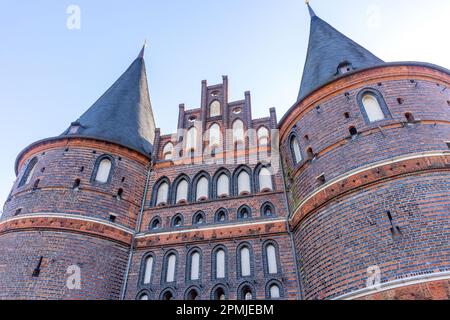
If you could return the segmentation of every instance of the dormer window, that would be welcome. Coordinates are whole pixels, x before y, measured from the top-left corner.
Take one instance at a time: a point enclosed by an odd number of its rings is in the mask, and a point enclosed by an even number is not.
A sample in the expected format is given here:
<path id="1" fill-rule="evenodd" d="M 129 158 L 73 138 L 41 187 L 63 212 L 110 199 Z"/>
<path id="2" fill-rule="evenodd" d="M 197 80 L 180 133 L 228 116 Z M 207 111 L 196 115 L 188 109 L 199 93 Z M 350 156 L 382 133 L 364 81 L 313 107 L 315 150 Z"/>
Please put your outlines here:
<path id="1" fill-rule="evenodd" d="M 339 74 L 341 75 L 347 73 L 353 70 L 354 69 L 351 63 L 347 61 L 345 61 L 340 64 L 339 63 L 338 70 L 337 69 L 338 73 Z"/>
<path id="2" fill-rule="evenodd" d="M 76 134 L 78 131 L 80 127 L 79 125 L 72 125 L 69 130 L 69 134 Z"/>

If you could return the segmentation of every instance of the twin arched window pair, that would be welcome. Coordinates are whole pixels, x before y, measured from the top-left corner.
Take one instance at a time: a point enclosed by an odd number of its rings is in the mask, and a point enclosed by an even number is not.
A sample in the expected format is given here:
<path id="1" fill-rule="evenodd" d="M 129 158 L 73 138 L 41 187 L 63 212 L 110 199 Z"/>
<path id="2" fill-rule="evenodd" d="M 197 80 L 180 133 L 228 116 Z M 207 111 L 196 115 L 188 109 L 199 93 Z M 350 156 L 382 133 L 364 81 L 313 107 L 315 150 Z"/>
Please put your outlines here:
<path id="1" fill-rule="evenodd" d="M 250 278 L 255 276 L 253 266 L 253 251 L 250 244 L 245 243 L 238 246 L 237 253 L 237 259 L 238 263 L 237 268 L 237 278 Z M 226 247 L 220 245 L 213 250 L 211 257 L 212 274 L 211 274 L 212 280 L 226 280 L 228 277 L 228 256 Z M 271 276 L 280 274 L 279 260 L 276 243 L 272 241 L 268 241 L 263 245 L 264 271 L 266 275 Z M 186 282 L 195 282 L 201 280 L 201 266 L 205 265 L 202 261 L 201 249 L 195 248 L 189 251 L 186 261 Z M 162 281 L 168 284 L 176 282 L 178 254 L 174 249 L 165 255 L 163 263 Z M 141 272 L 142 272 L 141 280 L 143 285 L 150 285 L 152 282 L 155 262 L 155 258 L 153 254 L 148 254 L 144 259 Z M 279 289 L 277 297 L 275 290 L 271 290 L 271 298 L 279 298 Z"/>
<path id="2" fill-rule="evenodd" d="M 364 89 L 358 94 L 357 98 L 359 106 L 365 120 L 367 124 L 383 120 L 390 116 L 390 113 L 385 102 L 383 97 L 380 92 L 374 89 Z M 295 166 L 303 160 L 301 149 L 297 135 L 293 133 L 289 139 L 289 145 L 291 152 L 292 159 Z"/>
<path id="3" fill-rule="evenodd" d="M 209 127 L 208 134 L 209 148 L 212 150 L 219 147 L 222 142 L 222 132 L 219 124 L 214 123 Z M 238 119 L 233 122 L 232 128 L 233 136 L 233 144 L 241 144 L 245 142 L 245 132 L 243 120 Z M 198 129 L 194 126 L 188 129 L 185 139 L 185 149 L 188 151 L 196 150 L 199 142 L 198 135 Z M 269 142 L 269 130 L 263 126 L 257 130 L 258 146 L 267 146 Z M 174 146 L 172 142 L 168 142 L 163 146 L 162 158 L 165 160 L 172 160 L 174 153 Z"/>
<path id="4" fill-rule="evenodd" d="M 190 186 L 189 177 L 185 176 L 178 177 L 173 185 L 174 189 L 174 199 L 169 199 L 169 191 L 170 185 L 167 178 L 163 178 L 155 184 L 156 194 L 154 201 L 154 206 L 167 205 L 170 201 L 174 204 L 179 204 L 189 202 L 189 188 L 191 188 L 191 193 L 193 193 L 191 197 L 193 201 L 204 201 L 210 199 L 212 193 L 212 198 L 222 198 L 229 197 L 233 194 L 240 196 L 252 193 L 251 170 L 246 167 L 241 167 L 234 173 L 234 190 L 231 189 L 230 179 L 230 175 L 228 171 L 224 170 L 218 172 L 213 179 L 213 185 L 210 189 L 210 176 L 205 172 L 200 173 L 193 181 L 192 187 Z M 260 193 L 274 190 L 273 183 L 273 175 L 270 167 L 260 166 L 257 169 L 258 174 L 256 179 L 257 189 Z"/>

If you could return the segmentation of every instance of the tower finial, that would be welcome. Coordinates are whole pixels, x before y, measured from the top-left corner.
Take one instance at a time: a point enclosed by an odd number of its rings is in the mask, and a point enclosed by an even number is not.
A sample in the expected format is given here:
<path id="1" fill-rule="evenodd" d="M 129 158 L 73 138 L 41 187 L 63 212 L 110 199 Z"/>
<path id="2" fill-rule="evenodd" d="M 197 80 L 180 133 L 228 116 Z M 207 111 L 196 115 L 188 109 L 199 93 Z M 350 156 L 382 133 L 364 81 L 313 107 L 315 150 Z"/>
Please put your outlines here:
<path id="1" fill-rule="evenodd" d="M 309 3 L 310 3 L 310 0 L 305 0 L 305 2 L 308 8 L 310 16 L 312 17 L 310 18 L 315 17 L 316 17 L 316 15 L 314 11 L 311 7 Z"/>
<path id="2" fill-rule="evenodd" d="M 143 58 L 144 56 L 145 49 L 147 46 L 147 39 L 145 39 L 143 46 L 139 54 L 138 58 Z"/>

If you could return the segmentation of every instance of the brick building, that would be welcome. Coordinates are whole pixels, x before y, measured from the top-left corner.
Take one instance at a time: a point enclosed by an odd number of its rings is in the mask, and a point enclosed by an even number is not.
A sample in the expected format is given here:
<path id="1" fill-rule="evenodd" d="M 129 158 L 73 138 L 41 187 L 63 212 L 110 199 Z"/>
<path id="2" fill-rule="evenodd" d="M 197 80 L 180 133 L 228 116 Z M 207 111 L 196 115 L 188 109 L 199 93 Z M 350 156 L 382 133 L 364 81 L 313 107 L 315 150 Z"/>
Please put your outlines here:
<path id="1" fill-rule="evenodd" d="M 15 168 L 17 179 L 6 202 L 0 224 L 0 299 L 405 299 L 450 299 L 450 103 L 450 70 L 431 64 L 418 62 L 385 62 L 323 21 L 308 7 L 311 17 L 311 30 L 307 56 L 298 99 L 279 122 L 274 108 L 269 110 L 266 118 L 252 118 L 251 94 L 245 91 L 242 101 L 228 101 L 228 79 L 225 75 L 221 84 L 211 85 L 202 81 L 200 108 L 187 110 L 184 105 L 179 105 L 176 132 L 164 135 L 155 125 L 147 84 L 143 50 L 121 77 L 77 120 L 61 135 L 33 143 L 18 155 Z"/>

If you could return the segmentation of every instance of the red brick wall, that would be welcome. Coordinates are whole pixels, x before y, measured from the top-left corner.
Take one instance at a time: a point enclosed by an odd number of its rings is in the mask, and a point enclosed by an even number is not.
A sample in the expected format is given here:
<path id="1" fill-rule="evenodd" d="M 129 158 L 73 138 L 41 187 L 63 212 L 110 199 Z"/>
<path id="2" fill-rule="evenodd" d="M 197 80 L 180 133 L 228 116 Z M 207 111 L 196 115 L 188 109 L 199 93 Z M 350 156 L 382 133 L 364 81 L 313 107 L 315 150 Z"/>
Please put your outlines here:
<path id="1" fill-rule="evenodd" d="M 341 79 L 315 92 L 293 109 L 281 126 L 282 154 L 287 176 L 288 197 L 293 216 L 290 223 L 293 229 L 305 299 L 321 299 L 334 298 L 364 288 L 368 277 L 367 268 L 371 266 L 379 266 L 381 270 L 381 281 L 386 282 L 418 274 L 450 270 L 449 256 L 450 252 L 450 191 L 448 164 L 448 147 L 445 142 L 450 140 L 450 93 L 443 89 L 450 84 L 449 76 L 428 68 L 398 67 L 390 67 L 366 71 Z M 355 96 L 364 88 L 374 88 L 382 94 L 392 117 L 372 124 L 366 124 Z M 327 184 L 332 179 L 341 177 L 355 169 L 398 156 L 433 151 L 442 154 L 432 159 L 424 156 L 420 159 L 401 162 L 367 170 L 331 184 L 304 203 L 301 203 L 322 185 L 315 179 L 324 172 Z M 304 158 L 308 147 L 312 147 L 318 157 L 312 161 L 305 161 L 294 169 L 288 147 L 288 137 L 293 130 L 298 135 Z M 400 228 L 402 235 L 394 238 L 391 233 L 391 224 L 386 211 L 391 213 L 393 220 Z M 352 140 L 349 131 L 349 126 L 355 126 L 360 135 Z M 412 113 L 416 121 L 411 124 L 406 124 L 405 112 Z M 351 115 L 348 120 L 343 114 L 347 112 Z M 403 98 L 401 105 L 396 98 Z"/>
<path id="2" fill-rule="evenodd" d="M 269 236 L 260 235 L 253 237 L 243 236 L 239 238 L 216 241 L 185 242 L 178 245 L 166 245 L 141 249 L 134 254 L 127 293 L 127 299 L 136 299 L 137 294 L 143 290 L 149 290 L 151 299 L 159 299 L 161 292 L 168 287 L 174 288 L 176 294 L 175 298 L 183 300 L 187 289 L 194 285 L 198 286 L 201 290 L 201 299 L 210 300 L 212 289 L 218 284 L 223 284 L 228 290 L 228 299 L 237 299 L 237 293 L 239 285 L 249 280 L 256 290 L 257 299 L 266 299 L 266 284 L 273 279 L 278 280 L 283 286 L 285 299 L 298 299 L 296 270 L 289 235 L 285 234 Z M 264 274 L 263 263 L 263 245 L 266 240 L 273 240 L 277 242 L 279 250 L 281 274 L 274 276 L 268 276 Z M 254 273 L 250 280 L 239 279 L 237 272 L 237 247 L 244 242 L 250 243 L 253 250 L 253 261 Z M 224 280 L 214 280 L 211 274 L 212 270 L 212 251 L 218 244 L 226 247 L 228 252 L 227 267 L 228 278 Z M 201 281 L 197 282 L 186 281 L 186 262 L 188 250 L 195 247 L 200 248 L 202 253 L 201 272 Z M 161 284 L 164 253 L 172 249 L 178 250 L 178 259 L 176 284 Z M 142 256 L 150 252 L 154 253 L 155 257 L 153 277 L 150 285 L 143 285 L 139 280 L 141 269 Z"/>
<path id="3" fill-rule="evenodd" d="M 450 93 L 441 93 L 442 87 L 438 86 L 433 82 L 419 81 L 417 87 L 408 80 L 382 81 L 380 86 L 376 83 L 367 83 L 347 91 L 349 94 L 348 99 L 344 94 L 335 95 L 320 103 L 320 113 L 313 109 L 304 114 L 297 122 L 297 128 L 292 131 L 298 135 L 304 158 L 306 158 L 306 149 L 310 147 L 319 155 L 313 162 L 305 161 L 296 168 L 292 165 L 291 157 L 286 138 L 282 143 L 282 152 L 284 156 L 286 171 L 294 181 L 287 186 L 290 190 L 289 197 L 292 208 L 318 186 L 316 179 L 323 172 L 327 181 L 358 167 L 397 156 L 420 152 L 449 150 L 444 141 L 450 140 L 450 106 L 446 103 L 450 98 Z M 392 117 L 385 120 L 371 124 L 366 124 L 362 115 L 356 99 L 357 93 L 365 87 L 375 88 L 383 95 Z M 404 115 L 407 111 L 413 114 L 418 123 L 410 125 L 405 125 L 406 120 Z M 361 135 L 352 141 L 349 131 L 349 126 L 354 126 Z M 396 98 L 404 98 L 404 103 L 400 105 Z M 350 113 L 350 119 L 345 119 L 344 112 Z M 305 135 L 309 136 L 309 141 L 304 140 Z"/>
<path id="4" fill-rule="evenodd" d="M 7 233 L 0 235 L 0 299 L 119 299 L 122 282 L 128 255 L 128 247 L 109 241 L 75 233 L 51 231 L 42 231 L 36 230 Z M 72 265 L 79 265 L 81 273 L 81 289 L 68 289 L 66 284 L 69 276 L 66 269 Z M 37 266 L 41 255 L 43 259 L 40 273 L 38 277 L 32 277 L 33 271 Z"/>
<path id="5" fill-rule="evenodd" d="M 115 145 L 87 140 L 80 142 L 69 140 L 64 145 L 58 140 L 41 150 L 37 147 L 31 150 L 22 161 L 18 177 L 12 189 L 11 195 L 5 205 L 3 218 L 14 216 L 17 210 L 21 208 L 21 214 L 30 213 L 66 213 L 93 217 L 108 220 L 111 212 L 117 215 L 116 223 L 127 227 L 134 228 L 139 211 L 144 190 L 146 175 L 146 167 L 145 158 L 125 149 L 118 149 Z M 91 181 L 96 159 L 105 154 L 111 155 L 115 162 L 110 183 L 102 184 Z M 37 155 L 38 161 L 33 176 L 29 184 L 17 187 L 26 167 L 26 161 Z M 74 191 L 73 186 L 76 179 L 81 179 L 79 191 Z M 120 201 L 115 198 L 120 187 L 124 190 Z M 33 189 L 34 182 L 40 178 L 38 189 Z"/>
<path id="6" fill-rule="evenodd" d="M 330 203 L 314 212 L 303 220 L 295 231 L 295 243 L 300 262 L 300 269 L 306 299 L 320 299 L 331 298 L 360 289 L 365 288 L 368 276 L 367 267 L 378 265 L 381 270 L 381 282 L 394 281 L 399 276 L 405 276 L 409 274 L 450 270 L 450 215 L 450 172 L 441 172 L 420 174 L 389 181 L 350 194 Z M 390 211 L 394 221 L 400 228 L 402 236 L 394 239 L 391 233 L 391 224 L 385 211 Z"/>

